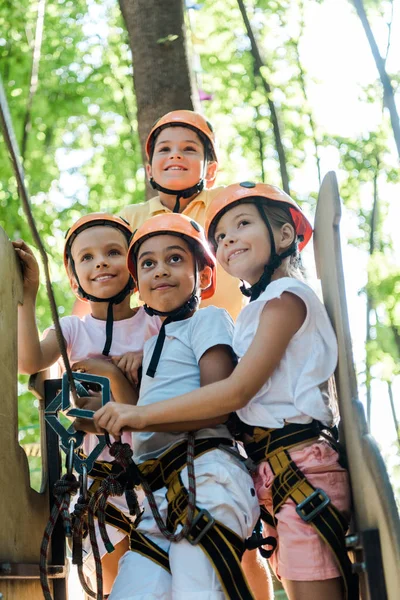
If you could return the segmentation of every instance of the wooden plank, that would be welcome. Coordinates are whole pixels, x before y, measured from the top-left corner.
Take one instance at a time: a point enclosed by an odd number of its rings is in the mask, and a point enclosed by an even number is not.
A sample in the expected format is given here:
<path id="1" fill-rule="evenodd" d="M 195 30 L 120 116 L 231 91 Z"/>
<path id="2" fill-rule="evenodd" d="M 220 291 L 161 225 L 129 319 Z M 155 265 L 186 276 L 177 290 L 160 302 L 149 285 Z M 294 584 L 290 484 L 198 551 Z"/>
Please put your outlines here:
<path id="1" fill-rule="evenodd" d="M 321 281 L 324 302 L 337 335 L 339 350 L 339 359 L 336 375 L 336 379 L 341 417 L 341 433 L 346 445 L 354 501 L 356 528 L 361 534 L 359 540 L 368 539 L 362 534 L 370 530 L 378 530 L 382 552 L 382 560 L 388 600 L 398 600 L 400 585 L 400 522 L 395 500 L 385 466 L 374 438 L 369 434 L 363 407 L 358 397 L 357 383 L 354 368 L 342 262 L 339 227 L 341 215 L 341 206 L 336 176 L 332 171 L 324 177 L 318 200 L 315 222 L 314 246 L 318 276 Z M 365 573 L 362 578 L 363 599 L 382 600 L 369 586 Z M 379 569 L 379 561 L 370 561 L 369 568 Z M 376 572 L 370 581 L 374 581 L 384 575 L 380 572 Z"/>

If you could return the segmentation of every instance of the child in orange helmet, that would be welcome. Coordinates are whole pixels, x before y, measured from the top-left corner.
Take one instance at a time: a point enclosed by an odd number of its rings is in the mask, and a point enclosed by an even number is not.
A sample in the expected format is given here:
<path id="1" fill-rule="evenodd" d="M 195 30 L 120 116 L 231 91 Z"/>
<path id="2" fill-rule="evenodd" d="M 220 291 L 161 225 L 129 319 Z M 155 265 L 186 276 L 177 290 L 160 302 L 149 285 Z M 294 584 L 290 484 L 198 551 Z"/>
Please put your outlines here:
<path id="1" fill-rule="evenodd" d="M 76 316 L 63 317 L 60 322 L 69 357 L 73 369 L 108 377 L 113 374 L 111 390 L 115 402 L 135 402 L 137 398 L 136 388 L 111 361 L 109 354 L 122 354 L 130 350 L 141 352 L 145 341 L 159 330 L 159 319 L 152 319 L 140 308 L 135 310 L 130 308 L 130 298 L 133 288 L 133 283 L 126 265 L 126 258 L 129 242 L 132 232 L 128 224 L 120 218 L 103 213 L 93 213 L 80 218 L 70 229 L 66 238 L 64 253 L 64 263 L 69 277 L 72 290 L 89 305 L 90 313 L 81 319 Z M 46 331 L 43 340 L 39 339 L 35 318 L 35 304 L 39 281 L 39 271 L 37 262 L 30 248 L 22 240 L 12 243 L 23 265 L 24 287 L 24 303 L 19 307 L 18 324 L 18 368 L 21 373 L 31 374 L 47 369 L 61 357 L 54 327 Z M 107 553 L 100 535 L 97 535 L 102 562 L 105 594 L 109 593 L 117 571 L 118 559 L 129 547 L 127 533 L 107 523 L 107 531 L 116 550 L 111 554 Z M 121 497 L 114 497 L 109 501 L 121 515 L 120 521 L 126 523 L 126 530 L 130 529 L 131 519 L 125 499 Z M 87 554 L 84 560 L 84 573 L 89 576 L 94 572 L 94 561 L 90 551 L 89 538 L 85 539 L 84 550 Z M 97 437 L 91 433 L 85 436 L 83 447 L 84 454 L 89 454 L 97 444 Z M 99 405 L 99 399 L 92 396 L 84 400 L 85 408 L 95 410 Z M 97 459 L 102 462 L 113 460 L 106 448 Z M 124 441 L 130 443 L 130 434 L 124 434 Z M 89 476 L 89 485 L 93 482 Z"/>
<path id="2" fill-rule="evenodd" d="M 240 566 L 245 540 L 251 533 L 260 513 L 251 478 L 236 449 L 229 431 L 223 423 L 227 415 L 211 419 L 198 419 L 194 422 L 170 423 L 159 429 L 133 433 L 133 444 L 135 461 L 154 494 L 156 504 L 169 532 L 169 539 L 163 536 L 151 511 L 152 501 L 149 497 L 144 502 L 144 514 L 131 538 L 131 550 L 120 561 L 119 572 L 110 596 L 112 600 L 171 599 L 208 598 L 214 600 L 226 597 L 247 600 L 253 598 Z M 145 343 L 139 403 L 144 409 L 159 401 L 167 401 L 172 396 L 227 377 L 233 369 L 235 363 L 231 348 L 233 322 L 225 310 L 211 306 L 197 310 L 201 298 L 212 297 L 216 285 L 215 262 L 201 228 L 195 221 L 183 215 L 170 213 L 156 216 L 146 221 L 134 234 L 128 254 L 128 267 L 135 280 L 146 311 L 161 318 L 163 322 L 160 333 Z M 194 516 L 181 540 L 170 536 L 181 533 L 190 508 L 185 508 L 187 502 L 194 502 Z M 194 431 L 194 478 L 190 478 L 190 467 L 188 431 Z M 113 412 L 108 420 L 103 412 L 103 428 L 112 429 Z M 195 487 L 195 499 L 190 501 L 190 495 Z"/>
<path id="3" fill-rule="evenodd" d="M 145 148 L 148 163 L 145 168 L 151 184 L 158 194 L 147 201 L 125 207 L 120 214 L 129 222 L 133 230 L 137 229 L 149 218 L 161 213 L 179 212 L 191 218 L 204 227 L 206 211 L 219 189 L 214 187 L 218 166 L 218 158 L 215 137 L 212 126 L 201 114 L 188 110 L 176 110 L 166 114 L 155 123 L 148 136 Z M 216 292 L 211 300 L 202 301 L 202 307 L 211 304 L 226 309 L 235 320 L 245 302 L 238 288 L 238 282 L 217 266 L 218 280 Z"/>
<path id="4" fill-rule="evenodd" d="M 97 427 L 106 427 L 114 436 L 124 428 L 141 431 L 161 427 L 166 423 L 212 418 L 233 412 L 231 421 L 255 466 L 255 482 L 269 544 L 270 563 L 283 584 L 290 599 L 337 600 L 358 598 L 357 583 L 344 545 L 350 510 L 350 492 L 347 470 L 341 466 L 331 429 L 336 423 L 335 404 L 327 384 L 335 371 L 337 359 L 337 342 L 325 308 L 311 289 L 302 279 L 298 267 L 298 253 L 308 242 L 312 233 L 311 225 L 296 203 L 278 188 L 264 184 L 244 183 L 227 186 L 214 200 L 207 213 L 206 234 L 219 262 L 228 273 L 242 280 L 242 291 L 251 301 L 242 311 L 235 325 L 233 348 L 239 359 L 238 365 L 228 378 L 166 401 L 147 406 L 102 408 L 95 416 Z M 324 428 L 327 432 L 329 443 L 319 435 Z"/>

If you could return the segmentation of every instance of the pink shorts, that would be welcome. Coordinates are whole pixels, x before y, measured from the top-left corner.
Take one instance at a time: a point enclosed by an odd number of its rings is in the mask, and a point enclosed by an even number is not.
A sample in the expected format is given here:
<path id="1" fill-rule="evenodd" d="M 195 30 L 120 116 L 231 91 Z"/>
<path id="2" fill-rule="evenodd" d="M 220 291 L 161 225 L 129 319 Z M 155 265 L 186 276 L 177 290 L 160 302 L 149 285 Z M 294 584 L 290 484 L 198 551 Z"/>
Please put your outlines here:
<path id="1" fill-rule="evenodd" d="M 327 545 L 320 538 L 312 526 L 304 522 L 296 512 L 294 502 L 290 499 L 282 506 L 277 515 L 277 530 L 264 524 L 264 534 L 276 537 L 278 541 L 278 545 L 269 562 L 278 578 L 299 581 L 308 581 L 323 580 L 340 577 L 340 573 L 333 554 Z M 350 517 L 351 502 L 349 481 L 347 471 L 339 465 L 337 452 L 325 441 L 319 441 L 300 450 L 288 453 L 314 487 L 323 489 L 331 500 L 332 504 L 348 518 Z M 273 475 L 269 464 L 265 462 L 260 464 L 254 477 L 255 485 L 260 503 L 266 507 L 268 511 L 272 513 L 272 489 Z"/>

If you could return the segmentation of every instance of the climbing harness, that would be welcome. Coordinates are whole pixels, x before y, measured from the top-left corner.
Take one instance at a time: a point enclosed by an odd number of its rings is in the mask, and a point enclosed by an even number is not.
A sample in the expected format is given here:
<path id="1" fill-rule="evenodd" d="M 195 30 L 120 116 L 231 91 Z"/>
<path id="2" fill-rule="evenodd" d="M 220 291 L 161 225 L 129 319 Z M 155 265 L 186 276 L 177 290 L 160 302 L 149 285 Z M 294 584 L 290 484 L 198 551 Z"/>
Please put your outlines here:
<path id="1" fill-rule="evenodd" d="M 251 600 L 253 597 L 241 567 L 241 560 L 245 547 L 245 542 L 233 531 L 212 517 L 208 511 L 195 505 L 191 507 L 191 485 L 189 455 L 189 442 L 183 441 L 165 451 L 159 458 L 146 461 L 135 468 L 139 471 L 138 478 L 145 492 L 155 519 L 162 534 L 172 541 L 178 541 L 184 537 L 193 545 L 199 545 L 210 560 L 227 597 L 237 600 Z M 169 571 L 168 554 L 137 530 L 132 528 L 131 537 L 131 549 L 147 557 Z M 193 447 L 191 461 L 211 450 L 229 448 L 233 450 L 232 441 L 226 438 L 209 438 L 196 440 Z M 167 522 L 163 524 L 151 492 L 167 487 L 166 497 L 168 501 Z M 186 465 L 188 467 L 189 491 L 183 485 L 180 473 Z M 180 524 L 184 527 L 178 534 L 174 533 Z M 189 523 L 189 513 L 193 509 L 193 520 Z M 235 456 L 240 460 L 238 452 Z"/>
<path id="2" fill-rule="evenodd" d="M 358 600 L 358 577 L 353 574 L 345 543 L 345 536 L 348 529 L 348 522 L 332 503 L 327 495 L 322 489 L 314 488 L 290 457 L 289 450 L 300 443 L 316 441 L 324 429 L 331 431 L 316 420 L 307 425 L 289 424 L 279 429 L 255 427 L 243 423 L 235 413 L 229 417 L 228 426 L 232 433 L 243 442 L 246 453 L 256 465 L 267 461 L 274 475 L 272 487 L 273 511 L 272 515 L 262 506 L 261 519 L 268 523 L 271 527 L 276 528 L 276 519 L 279 519 L 279 510 L 290 498 L 295 504 L 297 513 L 304 522 L 309 523 L 324 542 L 328 544 L 334 555 L 342 576 L 347 600 Z M 271 540 L 266 538 L 265 543 L 271 545 Z M 324 438 L 329 440 L 329 434 Z"/>

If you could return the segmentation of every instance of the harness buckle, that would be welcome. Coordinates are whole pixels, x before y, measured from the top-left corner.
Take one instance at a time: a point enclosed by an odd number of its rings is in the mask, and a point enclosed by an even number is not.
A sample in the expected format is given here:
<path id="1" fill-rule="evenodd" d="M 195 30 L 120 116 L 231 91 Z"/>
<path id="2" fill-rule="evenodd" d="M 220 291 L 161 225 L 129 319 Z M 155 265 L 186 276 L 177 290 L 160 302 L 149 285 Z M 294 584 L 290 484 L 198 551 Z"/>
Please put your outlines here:
<path id="1" fill-rule="evenodd" d="M 187 535 L 187 539 L 190 544 L 194 546 L 198 544 L 207 532 L 213 527 L 215 523 L 215 519 L 211 515 L 206 509 L 201 509 L 198 513 L 193 520 L 191 528 Z M 203 517 L 206 518 L 205 524 L 196 536 L 194 538 L 192 533 L 194 528 L 199 522 Z"/>
<path id="2" fill-rule="evenodd" d="M 311 521 L 330 503 L 330 499 L 325 492 L 321 488 L 317 488 L 305 499 L 296 506 L 296 511 L 303 521 L 307 523 Z M 306 508 L 310 508 L 309 504 L 316 499 L 320 500 L 320 503 L 316 506 L 309 512 L 306 512 Z"/>

